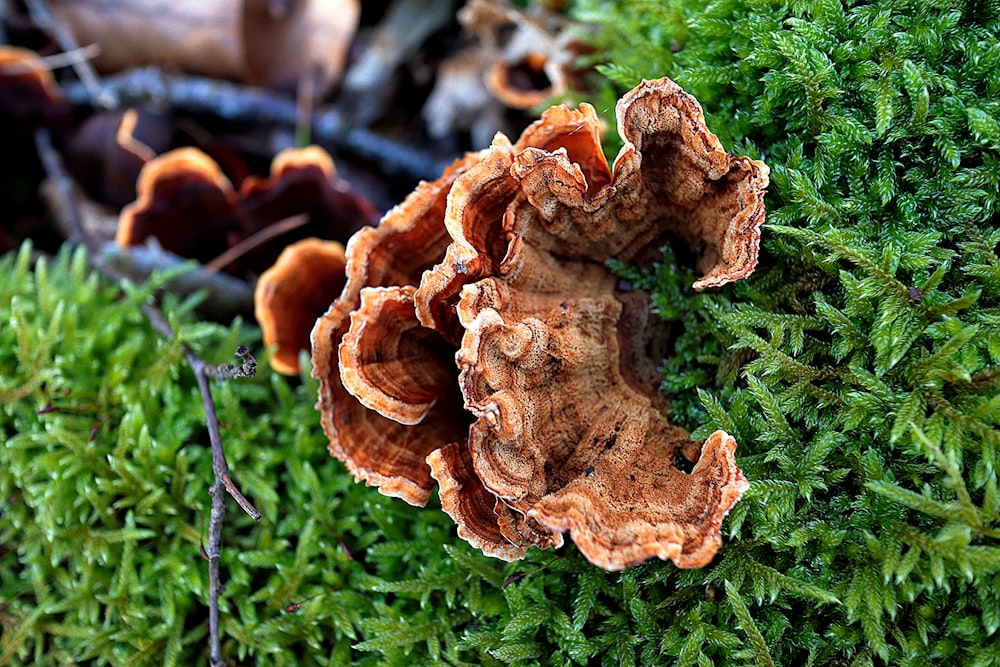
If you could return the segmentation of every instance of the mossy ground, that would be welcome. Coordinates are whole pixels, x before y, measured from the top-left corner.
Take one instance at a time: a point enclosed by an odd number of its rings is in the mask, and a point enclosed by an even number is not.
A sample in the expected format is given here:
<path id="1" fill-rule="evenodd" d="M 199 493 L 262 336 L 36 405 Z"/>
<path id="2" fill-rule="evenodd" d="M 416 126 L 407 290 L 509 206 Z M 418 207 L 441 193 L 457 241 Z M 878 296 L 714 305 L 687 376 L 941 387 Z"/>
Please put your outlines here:
<path id="1" fill-rule="evenodd" d="M 288 381 L 262 368 L 258 378 L 215 386 L 225 445 L 236 480 L 265 515 L 258 525 L 231 508 L 223 537 L 224 651 L 233 664 L 279 664 L 1000 665 L 1000 511 L 996 467 L 1000 438 L 1000 7 L 997 2 L 779 2 L 744 0 L 603 3 L 587 0 L 574 11 L 603 27 L 596 39 L 610 84 L 597 95 L 597 108 L 611 115 L 616 94 L 642 77 L 671 76 L 702 102 L 709 125 L 732 152 L 764 158 L 773 170 L 761 266 L 752 278 L 728 289 L 694 294 L 691 273 L 670 255 L 651 273 L 617 268 L 650 290 L 663 317 L 676 323 L 675 353 L 663 369 L 674 418 L 703 436 L 719 426 L 733 432 L 751 489 L 724 524 L 725 545 L 711 567 L 687 572 L 657 561 L 613 575 L 591 567 L 572 548 L 509 565 L 482 557 L 456 537 L 450 522 L 435 506 L 420 511 L 357 484 L 326 453 L 309 377 Z M 33 267 L 27 249 L 0 266 L 0 664 L 198 664 L 207 661 L 207 568 L 199 549 L 206 536 L 211 464 L 196 387 L 177 341 L 163 341 L 144 321 L 137 306 L 152 288 L 119 291 L 89 274 L 79 253 Z M 189 303 L 165 305 L 183 339 L 212 361 L 227 361 L 238 343 L 257 344 L 252 327 L 196 324 Z M 504 588 L 507 577 L 530 572 Z"/>

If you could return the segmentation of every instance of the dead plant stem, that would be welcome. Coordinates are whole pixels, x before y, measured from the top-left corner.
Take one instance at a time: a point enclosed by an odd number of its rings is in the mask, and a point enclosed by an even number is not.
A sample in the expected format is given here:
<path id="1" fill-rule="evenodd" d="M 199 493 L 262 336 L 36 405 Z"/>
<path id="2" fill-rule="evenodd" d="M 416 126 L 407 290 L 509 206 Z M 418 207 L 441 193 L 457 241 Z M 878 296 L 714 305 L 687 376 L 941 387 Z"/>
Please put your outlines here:
<path id="1" fill-rule="evenodd" d="M 222 591 L 219 567 L 221 552 L 223 521 L 226 509 L 224 491 L 228 493 L 255 522 L 261 518 L 261 514 L 241 492 L 231 478 L 222 442 L 216 408 L 209 384 L 209 377 L 224 379 L 249 376 L 255 372 L 256 363 L 243 346 L 237 352 L 237 358 L 244 362 L 237 370 L 230 364 L 218 366 L 209 364 L 184 343 L 182 345 L 185 357 L 195 375 L 205 412 L 213 463 L 214 482 L 210 489 L 212 501 L 210 516 L 208 543 L 206 550 L 209 562 L 209 627 L 210 659 L 211 667 L 222 667 L 226 664 L 222 657 L 219 610 L 219 602 Z M 97 242 L 87 235 L 81 221 L 72 181 L 66 172 L 46 130 L 40 129 L 35 132 L 36 145 L 46 173 L 53 182 L 61 204 L 59 214 L 65 216 L 66 225 L 70 230 L 70 242 L 84 245 L 88 251 L 88 260 L 94 268 L 119 284 L 127 278 L 122 273 L 103 260 Z M 167 339 L 175 338 L 175 331 L 159 309 L 151 304 L 145 303 L 140 307 L 153 328 Z"/>

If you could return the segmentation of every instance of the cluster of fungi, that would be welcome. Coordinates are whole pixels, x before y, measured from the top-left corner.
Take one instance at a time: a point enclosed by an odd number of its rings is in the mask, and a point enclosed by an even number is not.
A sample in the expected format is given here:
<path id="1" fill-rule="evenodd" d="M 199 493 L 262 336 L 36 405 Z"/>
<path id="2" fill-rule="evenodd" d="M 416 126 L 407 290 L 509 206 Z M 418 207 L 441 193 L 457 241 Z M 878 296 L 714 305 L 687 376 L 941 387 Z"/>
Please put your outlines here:
<path id="1" fill-rule="evenodd" d="M 748 277 L 756 265 L 769 169 L 761 162 L 728 154 L 706 126 L 698 102 L 668 79 L 645 81 L 618 102 L 618 132 L 625 143 L 611 168 L 603 155 L 598 117 L 591 106 L 550 108 L 513 143 L 500 133 L 489 148 L 458 160 L 435 182 L 424 183 L 373 227 L 374 208 L 337 178 L 329 155 L 315 147 L 279 154 L 267 179 L 247 178 L 236 189 L 211 158 L 194 149 L 179 149 L 146 162 L 137 185 L 137 200 L 122 211 L 116 240 L 126 247 L 156 236 L 165 249 L 204 261 L 257 237 L 269 226 L 298 215 L 303 221 L 281 235 L 282 252 L 273 241 L 235 253 L 225 270 L 259 277 L 254 305 L 267 343 L 278 348 L 271 364 L 280 372 L 297 372 L 299 351 L 311 348 L 313 373 L 320 382 L 318 406 L 331 451 L 355 476 L 384 493 L 423 507 L 437 483 L 443 509 L 458 525 L 458 535 L 488 555 L 509 560 L 523 557 L 528 547 L 560 547 L 566 530 L 588 561 L 613 571 L 657 557 L 687 568 L 706 566 L 721 545 L 721 522 L 749 485 L 735 462 L 736 441 L 721 430 L 700 443 L 665 417 L 666 400 L 660 394 L 648 298 L 620 288 L 607 260 L 641 264 L 654 260 L 665 243 L 683 244 L 696 256 L 697 290 Z M 13 79 L 58 99 L 51 76 L 21 50 L 0 50 L 0 67 L 22 66 Z"/>
<path id="2" fill-rule="evenodd" d="M 510 560 L 523 557 L 528 547 L 560 547 L 566 530 L 587 560 L 614 571 L 656 556 L 687 568 L 707 565 L 721 544 L 720 523 L 749 485 L 734 460 L 735 439 L 720 430 L 700 444 L 664 416 L 665 400 L 657 394 L 656 363 L 647 353 L 648 301 L 619 288 L 606 260 L 644 263 L 668 242 L 684 243 L 697 254 L 698 288 L 721 285 L 749 275 L 756 265 L 769 169 L 761 162 L 727 154 L 706 127 L 697 101 L 667 79 L 644 82 L 618 102 L 618 130 L 625 144 L 611 168 L 603 156 L 597 115 L 591 106 L 551 108 L 513 144 L 500 133 L 489 148 L 456 161 L 437 181 L 422 184 L 376 226 L 358 230 L 346 247 L 346 285 L 311 331 L 313 373 L 320 381 L 318 406 L 331 451 L 361 481 L 417 506 L 426 505 L 436 481 L 444 511 L 458 524 L 458 535 L 490 556 Z"/>
<path id="3" fill-rule="evenodd" d="M 213 264 L 231 254 L 234 258 L 221 266 L 228 272 L 259 277 L 254 295 L 256 315 L 266 342 L 277 347 L 270 365 L 282 374 L 299 372 L 298 351 L 309 348 L 309 333 L 314 323 L 340 291 L 345 281 L 344 246 L 339 242 L 377 219 L 374 207 L 337 176 L 331 156 L 318 146 L 283 150 L 273 159 L 269 177 L 247 176 L 236 189 L 218 164 L 204 152 L 192 147 L 179 148 L 160 155 L 144 164 L 136 185 L 137 199 L 120 212 L 115 242 L 124 247 L 143 245 L 153 236 L 163 248 L 175 254 Z M 233 255 L 230 250 L 257 239 L 264 239 Z M 269 229 L 285 226 L 279 233 L 269 237 Z"/>
<path id="4" fill-rule="evenodd" d="M 271 364 L 280 372 L 297 373 L 299 352 L 311 349 L 313 374 L 320 382 L 318 407 L 331 451 L 357 478 L 413 505 L 424 506 L 437 484 L 442 507 L 458 526 L 458 535 L 488 555 L 508 560 L 522 558 L 529 547 L 560 547 L 566 530 L 588 561 L 612 571 L 656 557 L 689 569 L 710 563 L 721 542 L 721 522 L 749 485 L 735 462 L 736 440 L 721 430 L 700 443 L 666 418 L 657 365 L 663 360 L 649 349 L 658 336 L 647 295 L 624 289 L 606 264 L 613 259 L 640 265 L 657 259 L 664 244 L 682 244 L 696 257 L 697 290 L 747 277 L 756 265 L 769 169 L 762 162 L 727 154 L 706 126 L 698 102 L 668 79 L 644 82 L 618 102 L 618 131 L 625 143 L 611 167 L 602 153 L 599 119 L 591 106 L 550 108 L 513 143 L 499 132 L 489 148 L 457 160 L 435 182 L 425 182 L 373 226 L 372 208 L 337 179 L 329 156 L 315 148 L 279 155 L 268 179 L 248 179 L 236 190 L 208 157 L 183 148 L 147 163 L 138 182 L 138 200 L 122 212 L 117 241 L 135 245 L 154 234 L 171 251 L 206 260 L 289 215 L 310 214 L 278 257 L 273 242 L 240 256 L 234 269 L 260 274 L 254 302 L 266 343 L 277 348 Z"/>

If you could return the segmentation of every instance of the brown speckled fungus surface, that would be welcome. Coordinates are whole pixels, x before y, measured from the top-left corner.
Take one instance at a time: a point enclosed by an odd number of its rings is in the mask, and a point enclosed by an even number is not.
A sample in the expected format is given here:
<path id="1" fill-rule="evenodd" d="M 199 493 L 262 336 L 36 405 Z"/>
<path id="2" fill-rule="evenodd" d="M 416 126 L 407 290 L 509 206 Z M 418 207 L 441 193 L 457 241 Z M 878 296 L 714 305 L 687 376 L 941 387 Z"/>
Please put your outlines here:
<path id="1" fill-rule="evenodd" d="M 423 184 L 375 228 L 360 231 L 348 244 L 348 286 L 312 330 L 314 373 L 321 381 L 319 405 L 332 454 L 344 461 L 357 478 L 417 505 L 425 504 L 436 479 L 444 510 L 457 522 L 459 535 L 488 554 L 509 560 L 522 557 L 529 546 L 559 547 L 566 531 L 590 562 L 613 571 L 656 557 L 673 560 L 678 567 L 704 567 L 721 545 L 720 523 L 749 485 L 735 462 L 736 440 L 720 430 L 701 443 L 668 421 L 649 371 L 660 359 L 637 359 L 646 329 L 636 326 L 635 297 L 620 293 L 605 260 L 645 261 L 667 242 L 686 244 L 697 256 L 699 290 L 748 276 L 756 265 L 768 172 L 764 163 L 727 154 L 705 126 L 699 103 L 667 79 L 644 82 L 618 102 L 618 129 L 625 144 L 611 168 L 602 155 L 597 115 L 591 106 L 551 108 L 513 144 L 499 133 L 490 148 L 459 161 L 436 182 Z M 679 457 L 692 462 L 687 473 L 676 467 Z"/>

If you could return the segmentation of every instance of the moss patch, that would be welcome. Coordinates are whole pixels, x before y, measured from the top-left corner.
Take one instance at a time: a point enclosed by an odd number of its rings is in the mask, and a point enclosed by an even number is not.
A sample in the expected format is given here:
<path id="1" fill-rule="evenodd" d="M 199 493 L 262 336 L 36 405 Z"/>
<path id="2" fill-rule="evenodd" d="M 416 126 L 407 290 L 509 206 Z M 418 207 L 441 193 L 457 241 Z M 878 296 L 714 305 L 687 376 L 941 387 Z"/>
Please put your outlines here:
<path id="1" fill-rule="evenodd" d="M 721 426 L 741 442 L 737 455 L 753 486 L 723 525 L 727 541 L 712 567 L 689 572 L 655 561 L 616 575 L 596 570 L 570 548 L 558 555 L 533 552 L 525 562 L 507 565 L 479 556 L 454 535 L 448 519 L 436 509 L 416 510 L 357 484 L 326 454 L 311 380 L 286 381 L 263 370 L 257 379 L 215 388 L 232 474 L 265 515 L 257 525 L 234 509 L 228 514 L 223 549 L 225 655 L 234 664 L 609 664 L 1000 665 L 1000 506 L 996 470 L 1000 423 L 1000 18 L 994 2 L 775 2 L 748 0 L 601 3 L 581 0 L 575 11 L 604 27 L 597 37 L 609 78 L 596 104 L 610 116 L 617 93 L 643 77 L 670 76 L 701 100 L 712 128 L 730 151 L 764 158 L 773 170 L 763 257 L 755 276 L 726 290 L 694 294 L 681 256 L 646 274 L 621 265 L 616 269 L 650 289 L 663 316 L 676 323 L 675 353 L 663 371 L 676 421 L 705 434 Z M 151 290 L 119 291 L 90 276 L 79 253 L 31 269 L 28 249 L 0 264 L 0 664 L 195 664 L 206 661 L 206 566 L 198 551 L 206 530 L 211 465 L 196 388 L 176 342 L 161 341 L 136 308 Z M 193 323 L 190 303 L 166 305 L 178 330 L 205 358 L 227 362 L 237 343 L 254 343 L 255 331 Z"/>

